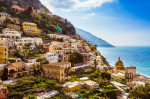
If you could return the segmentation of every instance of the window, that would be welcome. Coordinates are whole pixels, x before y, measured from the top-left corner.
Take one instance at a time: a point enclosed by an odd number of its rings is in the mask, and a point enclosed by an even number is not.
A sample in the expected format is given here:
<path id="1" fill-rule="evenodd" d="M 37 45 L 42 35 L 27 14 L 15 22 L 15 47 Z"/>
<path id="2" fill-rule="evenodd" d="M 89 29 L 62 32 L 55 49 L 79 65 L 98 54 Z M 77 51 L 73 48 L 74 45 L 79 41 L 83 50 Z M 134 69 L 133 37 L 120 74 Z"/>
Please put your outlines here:
<path id="1" fill-rule="evenodd" d="M 5 55 L 8 55 L 6 53 L 5 51 Z"/>
<path id="2" fill-rule="evenodd" d="M 7 51 L 6 47 L 5 50 L 6 51 Z"/>

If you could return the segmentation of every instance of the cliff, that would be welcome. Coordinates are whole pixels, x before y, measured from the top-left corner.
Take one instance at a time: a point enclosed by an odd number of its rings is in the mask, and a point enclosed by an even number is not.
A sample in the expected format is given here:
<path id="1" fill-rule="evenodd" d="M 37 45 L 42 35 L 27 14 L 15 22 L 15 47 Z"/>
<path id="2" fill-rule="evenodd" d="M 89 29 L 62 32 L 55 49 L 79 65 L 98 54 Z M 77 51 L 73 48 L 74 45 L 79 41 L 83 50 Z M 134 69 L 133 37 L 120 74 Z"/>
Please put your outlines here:
<path id="1" fill-rule="evenodd" d="M 43 9 L 47 12 L 51 12 L 42 4 L 41 3 L 39 0 L 0 0 L 1 1 L 9 6 L 13 5 L 14 4 L 24 7 L 28 6 L 32 7 L 36 10 L 41 9 Z"/>

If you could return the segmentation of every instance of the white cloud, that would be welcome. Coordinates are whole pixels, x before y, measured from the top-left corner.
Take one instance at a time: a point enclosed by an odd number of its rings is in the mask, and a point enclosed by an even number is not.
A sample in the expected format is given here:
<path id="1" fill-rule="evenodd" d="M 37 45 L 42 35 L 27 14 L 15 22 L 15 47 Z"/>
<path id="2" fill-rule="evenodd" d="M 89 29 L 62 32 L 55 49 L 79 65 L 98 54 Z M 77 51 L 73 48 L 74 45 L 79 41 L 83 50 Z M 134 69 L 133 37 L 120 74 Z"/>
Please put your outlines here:
<path id="1" fill-rule="evenodd" d="M 94 12 L 86 15 L 84 15 L 80 18 L 85 19 L 89 19 L 95 16 L 96 14 Z"/>
<path id="2" fill-rule="evenodd" d="M 112 2 L 115 0 L 40 0 L 45 6 L 49 8 L 49 10 L 54 11 L 56 9 L 65 10 L 63 11 L 68 11 L 82 9 L 86 10 L 89 9 L 98 7 L 103 6 L 101 5 L 107 2 Z"/>
<path id="3" fill-rule="evenodd" d="M 91 13 L 87 15 L 88 17 L 95 16 L 97 14 L 93 13 Z"/>

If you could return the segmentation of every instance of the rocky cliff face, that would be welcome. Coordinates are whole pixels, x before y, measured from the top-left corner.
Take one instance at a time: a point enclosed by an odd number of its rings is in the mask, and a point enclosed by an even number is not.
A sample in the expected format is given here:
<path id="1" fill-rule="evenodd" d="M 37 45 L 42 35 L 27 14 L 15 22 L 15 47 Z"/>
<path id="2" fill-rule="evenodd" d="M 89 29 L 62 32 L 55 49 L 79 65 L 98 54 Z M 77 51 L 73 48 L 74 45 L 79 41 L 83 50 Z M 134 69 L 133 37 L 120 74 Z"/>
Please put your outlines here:
<path id="1" fill-rule="evenodd" d="M 49 10 L 42 4 L 41 3 L 39 0 L 0 0 L 1 1 L 7 3 L 10 7 L 12 4 L 16 4 L 22 6 L 26 6 L 24 7 L 29 6 L 30 6 L 34 8 L 35 10 L 42 9 L 43 9 L 48 12 Z"/>

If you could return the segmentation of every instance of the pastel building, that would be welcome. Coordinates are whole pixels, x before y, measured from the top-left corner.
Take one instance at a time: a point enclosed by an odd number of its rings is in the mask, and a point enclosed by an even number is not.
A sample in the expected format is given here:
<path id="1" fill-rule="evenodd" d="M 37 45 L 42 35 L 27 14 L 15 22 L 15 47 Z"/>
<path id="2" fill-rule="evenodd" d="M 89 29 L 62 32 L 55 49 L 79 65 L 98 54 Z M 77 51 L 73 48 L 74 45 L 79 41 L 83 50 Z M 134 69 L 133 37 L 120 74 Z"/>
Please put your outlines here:
<path id="1" fill-rule="evenodd" d="M 20 26 L 18 25 L 7 23 L 7 28 L 14 29 L 20 31 Z"/>
<path id="2" fill-rule="evenodd" d="M 35 44 L 39 45 L 38 46 L 42 44 L 43 44 L 43 42 L 42 38 L 36 37 L 32 38 L 34 39 Z"/>
<path id="3" fill-rule="evenodd" d="M 5 16 L 1 16 L 0 19 L 0 23 L 2 24 L 6 21 L 6 17 Z"/>
<path id="4" fill-rule="evenodd" d="M 23 76 L 32 75 L 34 72 L 34 70 L 38 70 L 39 66 L 40 68 L 40 63 L 39 62 L 33 63 L 26 63 L 22 62 L 18 62 L 16 63 L 12 63 L 7 65 L 6 67 L 8 70 L 8 75 L 10 75 L 9 79 L 12 79 L 17 78 Z"/>
<path id="5" fill-rule="evenodd" d="M 99 84 L 98 83 L 91 80 L 87 80 L 89 81 L 84 81 L 84 85 L 85 84 L 84 86 L 86 87 L 86 89 L 90 90 L 99 88 Z"/>
<path id="6" fill-rule="evenodd" d="M 0 34 L 0 38 L 7 38 L 16 39 L 20 39 L 21 37 L 21 33 L 13 29 L 5 28 L 7 29 L 3 29 L 2 32 L 2 34 Z"/>
<path id="7" fill-rule="evenodd" d="M 44 59 L 45 58 L 49 63 L 54 63 L 58 62 L 58 54 L 54 52 L 47 52 L 47 53 L 42 55 Z"/>
<path id="8" fill-rule="evenodd" d="M 136 71 L 136 67 L 132 66 L 128 67 L 126 67 L 125 77 L 127 82 L 131 82 L 135 80 L 136 78 L 136 74 L 137 76 Z"/>
<path id="9" fill-rule="evenodd" d="M 76 66 L 71 68 L 72 72 L 76 72 L 77 70 L 81 70 L 81 69 L 85 71 L 83 72 L 91 71 L 91 66 L 87 64 L 83 64 L 85 65 Z"/>
<path id="10" fill-rule="evenodd" d="M 41 31 L 38 27 L 37 29 L 37 24 L 33 23 L 25 22 L 21 25 L 23 25 L 23 32 L 26 34 L 33 36 L 38 34 L 42 32 Z"/>
<path id="11" fill-rule="evenodd" d="M 66 76 L 65 73 L 65 69 L 61 67 L 57 66 L 52 66 L 48 64 L 47 64 L 43 66 L 43 75 L 42 76 L 46 78 L 52 79 L 60 82 L 65 81 Z"/>
<path id="12" fill-rule="evenodd" d="M 9 48 L 13 48 L 15 45 L 14 40 L 9 38 L 0 38 L 0 46 L 7 46 Z"/>
<path id="13" fill-rule="evenodd" d="M 82 84 L 80 82 L 76 81 L 72 82 L 69 82 L 62 85 L 63 89 L 64 90 L 69 92 L 73 92 L 80 89 L 81 87 L 82 89 Z"/>
<path id="14" fill-rule="evenodd" d="M 3 12 L 0 12 L 0 16 L 11 17 L 11 15 L 7 13 Z"/>
<path id="15" fill-rule="evenodd" d="M 6 46 L 0 46 L 0 64 L 7 64 L 8 60 L 7 62 L 8 56 L 8 47 Z"/>

